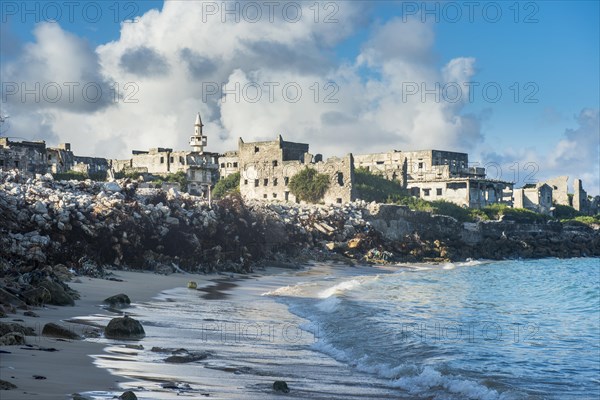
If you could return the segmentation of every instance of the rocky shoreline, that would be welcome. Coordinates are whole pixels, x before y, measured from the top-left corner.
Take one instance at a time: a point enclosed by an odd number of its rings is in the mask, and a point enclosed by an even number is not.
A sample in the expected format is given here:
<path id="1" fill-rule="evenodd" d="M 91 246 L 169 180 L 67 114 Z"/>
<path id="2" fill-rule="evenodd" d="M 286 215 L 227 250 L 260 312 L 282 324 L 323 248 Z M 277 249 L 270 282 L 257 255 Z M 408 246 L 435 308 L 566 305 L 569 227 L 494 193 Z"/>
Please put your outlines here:
<path id="1" fill-rule="evenodd" d="M 229 197 L 211 204 L 196 197 L 172 190 L 141 189 L 135 181 L 121 180 L 112 182 L 74 181 L 55 181 L 51 175 L 27 177 L 16 171 L 0 172 L 0 276 L 3 296 L 0 302 L 10 309 L 8 299 L 11 295 L 29 305 L 44 304 L 71 305 L 78 295 L 65 284 L 73 275 L 104 277 L 106 268 L 145 270 L 166 274 L 180 270 L 203 273 L 223 271 L 245 273 L 267 263 L 280 263 L 332 259 L 350 262 L 446 262 L 473 259 L 487 259 L 600 256 L 600 229 L 581 224 L 537 223 L 530 221 L 490 221 L 474 223 L 460 223 L 451 217 L 410 210 L 406 207 L 359 201 L 341 206 L 297 205 L 243 201 L 238 197 Z"/>

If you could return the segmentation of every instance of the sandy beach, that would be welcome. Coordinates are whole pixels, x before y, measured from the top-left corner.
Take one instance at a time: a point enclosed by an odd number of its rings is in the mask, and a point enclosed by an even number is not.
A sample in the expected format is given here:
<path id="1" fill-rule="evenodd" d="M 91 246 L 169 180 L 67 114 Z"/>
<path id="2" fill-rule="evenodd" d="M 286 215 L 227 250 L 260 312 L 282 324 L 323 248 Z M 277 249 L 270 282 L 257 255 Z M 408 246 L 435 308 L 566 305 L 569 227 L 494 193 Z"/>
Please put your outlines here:
<path id="1" fill-rule="evenodd" d="M 24 316 L 22 310 L 1 320 L 1 322 L 17 322 L 34 328 L 38 336 L 26 336 L 27 343 L 35 347 L 28 349 L 24 346 L 3 346 L 0 350 L 11 352 L 0 354 L 0 379 L 13 383 L 18 388 L 2 392 L 0 397 L 4 400 L 59 399 L 71 398 L 70 394 L 94 390 L 119 391 L 118 384 L 123 380 L 94 365 L 91 355 L 103 353 L 103 348 L 107 345 L 87 340 L 64 340 L 41 336 L 42 327 L 49 322 L 58 323 L 79 334 L 87 336 L 97 328 L 67 321 L 73 318 L 107 312 L 101 306 L 104 299 L 115 294 L 124 293 L 128 295 L 133 303 L 148 301 L 164 290 L 179 287 L 185 287 L 188 281 L 193 280 L 200 284 L 207 281 L 212 276 L 187 274 L 160 275 L 140 272 L 114 271 L 115 277 L 123 281 L 116 281 L 83 277 L 68 284 L 80 293 L 81 297 L 73 307 L 64 307 L 50 306 L 32 309 L 39 317 Z M 53 348 L 58 351 L 40 351 L 39 348 Z M 37 379 L 33 376 L 43 377 L 46 379 Z"/>

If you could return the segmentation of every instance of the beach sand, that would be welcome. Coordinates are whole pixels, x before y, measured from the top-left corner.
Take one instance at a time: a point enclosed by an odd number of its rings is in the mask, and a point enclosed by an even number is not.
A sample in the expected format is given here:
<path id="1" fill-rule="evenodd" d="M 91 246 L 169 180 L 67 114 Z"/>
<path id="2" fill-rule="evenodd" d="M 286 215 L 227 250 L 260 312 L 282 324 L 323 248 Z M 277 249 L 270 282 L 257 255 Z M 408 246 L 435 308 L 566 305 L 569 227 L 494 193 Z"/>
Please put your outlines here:
<path id="1" fill-rule="evenodd" d="M 79 334 L 88 334 L 97 328 L 76 323 L 64 322 L 75 317 L 107 313 L 101 306 L 104 299 L 115 294 L 124 293 L 128 295 L 133 303 L 149 301 L 163 290 L 185 286 L 191 279 L 200 285 L 219 276 L 185 274 L 161 275 L 140 272 L 114 271 L 115 278 L 122 279 L 122 282 L 83 277 L 67 284 L 80 293 L 81 297 L 73 307 L 49 306 L 32 310 L 40 317 L 25 317 L 22 310 L 3 318 L 0 322 L 17 322 L 34 328 L 38 336 L 26 336 L 27 344 L 34 345 L 33 350 L 22 346 L 4 346 L 0 349 L 11 354 L 0 354 L 0 379 L 13 383 L 18 388 L 8 391 L 1 391 L 0 396 L 3 400 L 62 399 L 72 398 L 69 394 L 94 390 L 119 391 L 119 383 L 125 381 L 95 366 L 91 355 L 102 354 L 106 344 L 80 340 L 69 341 L 40 336 L 43 326 L 49 322 L 58 323 Z M 40 348 L 53 348 L 59 350 L 53 352 L 34 350 Z M 46 379 L 35 379 L 34 376 L 42 376 Z"/>

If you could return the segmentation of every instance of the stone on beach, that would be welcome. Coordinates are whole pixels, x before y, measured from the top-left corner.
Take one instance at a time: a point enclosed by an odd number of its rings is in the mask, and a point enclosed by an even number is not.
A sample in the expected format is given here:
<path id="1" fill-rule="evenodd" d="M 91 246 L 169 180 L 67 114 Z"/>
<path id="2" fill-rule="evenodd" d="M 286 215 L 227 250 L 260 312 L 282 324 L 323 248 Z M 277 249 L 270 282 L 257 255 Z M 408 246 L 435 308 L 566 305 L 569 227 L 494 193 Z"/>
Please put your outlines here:
<path id="1" fill-rule="evenodd" d="M 0 325 L 0 336 L 4 336 L 5 334 L 12 333 L 16 332 L 26 336 L 35 336 L 35 332 L 33 328 L 27 327 L 17 323 L 6 323 L 2 322 Z"/>
<path id="2" fill-rule="evenodd" d="M 0 390 L 12 390 L 17 388 L 17 386 L 10 382 L 4 380 L 0 380 Z"/>
<path id="3" fill-rule="evenodd" d="M 129 297 L 125 294 L 122 293 L 106 298 L 103 302 L 110 305 L 112 307 L 124 307 L 129 306 L 131 302 Z"/>
<path id="4" fill-rule="evenodd" d="M 117 398 L 120 400 L 137 400 L 137 397 L 133 391 L 126 391 Z"/>
<path id="5" fill-rule="evenodd" d="M 112 339 L 140 339 L 145 336 L 145 332 L 140 322 L 128 316 L 113 318 L 105 328 L 105 337 Z"/>
<path id="6" fill-rule="evenodd" d="M 273 390 L 277 391 L 278 392 L 289 393 L 290 390 L 286 382 L 284 381 L 275 381 L 273 384 Z"/>
<path id="7" fill-rule="evenodd" d="M 82 337 L 76 333 L 63 326 L 53 323 L 48 323 L 43 327 L 42 334 L 43 336 L 47 336 L 52 337 L 65 339 L 76 340 L 82 339 Z"/>
<path id="8" fill-rule="evenodd" d="M 0 346 L 5 346 L 22 345 L 26 344 L 25 338 L 22 333 L 12 332 L 4 335 L 0 337 Z"/>

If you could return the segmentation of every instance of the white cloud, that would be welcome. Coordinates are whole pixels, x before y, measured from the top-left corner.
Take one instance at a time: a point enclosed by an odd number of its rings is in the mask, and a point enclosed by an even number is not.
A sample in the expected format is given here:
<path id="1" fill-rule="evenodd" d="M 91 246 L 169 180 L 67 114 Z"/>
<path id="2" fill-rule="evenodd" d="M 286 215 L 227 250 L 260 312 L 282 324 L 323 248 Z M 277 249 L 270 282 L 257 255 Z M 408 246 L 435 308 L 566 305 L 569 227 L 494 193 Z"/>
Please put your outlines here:
<path id="1" fill-rule="evenodd" d="M 221 23 L 221 15 L 203 16 L 202 2 L 166 1 L 161 11 L 151 10 L 139 18 L 137 23 L 123 23 L 119 39 L 91 49 L 84 40 L 62 30 L 58 24 L 39 25 L 35 33 L 36 41 L 25 46 L 19 59 L 2 66 L 3 74 L 16 81 L 42 80 L 95 81 L 103 84 L 118 83 L 119 102 L 92 104 L 7 104 L 14 135 L 72 142 L 76 153 L 125 158 L 131 150 L 160 146 L 186 149 L 196 111 L 202 112 L 210 150 L 221 151 L 236 148 L 238 135 L 247 140 L 274 138 L 278 133 L 288 140 L 309 142 L 312 151 L 332 155 L 396 149 L 437 148 L 467 151 L 482 140 L 479 115 L 465 114 L 464 109 L 468 93 L 463 86 L 462 98 L 454 103 L 433 99 L 431 94 L 422 102 L 421 93 L 406 95 L 407 84 L 416 84 L 419 90 L 471 80 L 475 73 L 475 59 L 458 55 L 440 68 L 434 52 L 435 33 L 432 25 L 410 20 L 393 19 L 375 27 L 355 60 L 342 64 L 332 55 L 335 45 L 368 23 L 370 4 L 360 2 L 338 2 L 337 23 L 322 23 L 331 10 L 320 9 L 319 22 L 315 24 L 312 3 L 303 3 L 303 18 L 297 23 L 286 22 L 279 11 L 271 23 L 265 15 L 258 23 Z M 218 95 L 206 96 L 206 84 L 211 82 L 243 85 L 252 81 L 262 85 L 262 99 L 255 103 L 243 99 L 237 103 L 229 95 L 224 103 Z M 280 91 L 286 83 L 298 83 L 304 95 L 298 102 L 285 101 Z M 274 101 L 270 102 L 266 82 L 277 82 Z M 315 82 L 319 88 L 318 100 L 314 102 Z M 131 95 L 138 103 L 124 102 Z M 325 103 L 327 94 L 337 101 Z M 339 90 L 334 86 L 324 87 L 333 80 Z"/>

